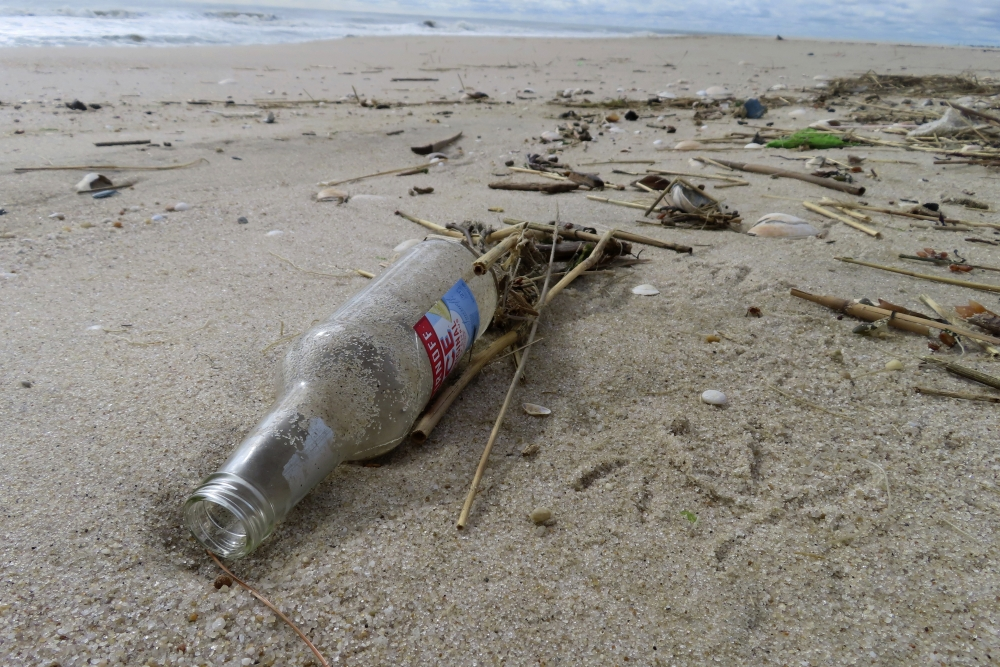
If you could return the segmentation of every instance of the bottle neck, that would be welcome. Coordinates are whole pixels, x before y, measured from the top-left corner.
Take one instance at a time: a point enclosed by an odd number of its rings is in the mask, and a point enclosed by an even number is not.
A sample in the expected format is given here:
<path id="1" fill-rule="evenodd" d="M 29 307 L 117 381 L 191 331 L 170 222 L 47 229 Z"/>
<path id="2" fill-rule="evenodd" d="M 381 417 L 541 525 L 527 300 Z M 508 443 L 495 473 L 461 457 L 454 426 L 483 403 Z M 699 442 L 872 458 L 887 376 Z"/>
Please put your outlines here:
<path id="1" fill-rule="evenodd" d="M 292 387 L 259 423 L 217 473 L 209 476 L 188 500 L 184 509 L 185 521 L 196 538 L 209 550 L 226 557 L 241 557 L 255 550 L 295 504 L 343 460 L 343 454 L 336 445 L 333 431 L 317 413 L 311 405 L 316 399 L 305 382 Z"/>

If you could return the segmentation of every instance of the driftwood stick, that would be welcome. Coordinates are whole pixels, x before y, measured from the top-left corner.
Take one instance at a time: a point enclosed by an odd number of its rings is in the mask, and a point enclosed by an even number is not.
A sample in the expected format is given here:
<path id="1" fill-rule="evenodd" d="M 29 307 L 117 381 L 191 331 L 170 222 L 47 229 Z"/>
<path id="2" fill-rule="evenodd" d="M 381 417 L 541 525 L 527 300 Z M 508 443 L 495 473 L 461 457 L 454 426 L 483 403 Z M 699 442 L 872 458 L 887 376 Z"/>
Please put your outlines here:
<path id="1" fill-rule="evenodd" d="M 523 351 L 518 366 L 496 420 L 481 458 L 458 520 L 456 526 L 460 530 L 464 529 L 480 483 L 501 426 L 514 394 L 518 386 L 531 351 L 530 347 L 526 347 Z M 555 251 L 558 241 L 559 230 L 557 224 L 552 224 L 551 229 L 553 236 L 552 250 L 550 256 L 544 284 L 537 306 L 540 315 L 543 311 L 549 289 Z M 535 318 L 530 331 L 527 342 L 530 346 L 534 340 L 540 317 Z"/>
<path id="2" fill-rule="evenodd" d="M 655 169 L 646 169 L 647 173 L 662 175 L 681 176 L 709 180 L 719 180 L 742 184 L 744 180 L 740 178 L 718 175 L 712 175 L 678 171 Z"/>
<path id="3" fill-rule="evenodd" d="M 476 275 L 483 275 L 489 270 L 491 266 L 514 247 L 520 240 L 519 236 L 515 235 L 510 235 L 476 260 L 473 265 L 474 271 Z"/>
<path id="4" fill-rule="evenodd" d="M 521 183 L 501 181 L 487 184 L 490 189 L 524 191 L 535 191 L 547 194 L 555 194 L 568 192 L 576 190 L 580 187 L 579 184 L 569 181 L 561 181 L 554 183 Z"/>
<path id="5" fill-rule="evenodd" d="M 932 357 L 926 356 L 919 357 L 924 361 L 934 363 L 943 367 L 951 373 L 964 377 L 1000 390 L 1000 378 L 986 374 L 970 368 Z"/>
<path id="6" fill-rule="evenodd" d="M 508 347 L 516 342 L 518 336 L 517 331 L 511 331 L 495 341 L 485 350 L 473 358 L 468 366 L 456 381 L 442 392 L 415 425 L 411 432 L 411 436 L 415 442 L 422 443 L 426 441 L 432 431 L 463 390 L 482 369 Z"/>
<path id="7" fill-rule="evenodd" d="M 599 261 L 603 254 L 604 250 L 608 243 L 612 239 L 615 230 L 608 230 L 603 235 L 597 245 L 586 259 L 577 265 L 554 286 L 540 302 L 546 306 L 567 286 L 575 280 L 580 275 L 584 272 L 590 269 Z M 555 249 L 557 244 L 553 242 L 552 252 L 554 257 Z"/>
<path id="8" fill-rule="evenodd" d="M 803 204 L 805 208 L 828 218 L 836 220 L 876 238 L 882 238 L 882 234 L 878 231 L 849 218 L 828 210 L 809 201 L 804 201 Z"/>
<path id="9" fill-rule="evenodd" d="M 859 265 L 927 280 L 960 286 L 983 291 L 1000 293 L 1000 286 L 961 280 L 952 278 L 930 275 L 863 261 L 845 257 L 835 257 L 834 259 L 847 263 Z"/>
<path id="10" fill-rule="evenodd" d="M 396 210 L 395 214 L 405 219 L 418 224 L 433 231 L 437 234 L 457 238 L 466 239 L 465 235 L 459 231 L 451 230 L 432 222 L 414 217 L 401 211 Z"/>
<path id="11" fill-rule="evenodd" d="M 531 169 L 514 167 L 509 167 L 508 169 L 513 172 L 531 174 L 549 178 L 553 180 L 564 181 L 568 180 L 568 178 L 556 173 Z"/>
<path id="12" fill-rule="evenodd" d="M 646 245 L 688 254 L 692 254 L 692 247 L 683 245 L 671 243 L 625 231 L 614 230 L 614 239 Z M 560 236 L 569 239 L 595 242 L 599 242 L 601 238 L 599 235 L 574 229 L 560 229 Z M 551 226 L 532 222 L 527 222 L 527 228 L 531 230 L 551 232 Z M 504 218 L 503 223 L 511 225 L 516 225 L 526 221 L 508 218 Z"/>
<path id="13" fill-rule="evenodd" d="M 152 140 L 124 140 L 122 141 L 94 142 L 94 146 L 98 147 L 121 146 L 150 144 Z"/>
<path id="14" fill-rule="evenodd" d="M 714 161 L 726 166 L 737 170 L 799 180 L 853 195 L 860 196 L 865 193 L 865 188 L 841 182 L 773 167 L 766 165 L 761 165 L 720 160 Z"/>
<path id="15" fill-rule="evenodd" d="M 462 131 L 453 136 L 437 142 L 423 146 L 415 147 L 411 147 L 411 151 L 418 155 L 428 155 L 442 150 L 462 137 Z"/>
<path id="16" fill-rule="evenodd" d="M 996 345 L 1000 343 L 1000 338 L 979 333 L 962 327 L 895 312 L 887 309 L 857 303 L 844 299 L 831 296 L 815 295 L 792 288 L 790 295 L 820 304 L 837 311 L 868 321 L 875 321 L 889 317 L 889 326 L 927 336 L 933 336 L 931 329 L 949 331 L 957 335 L 965 336 L 972 339 Z"/>
<path id="17" fill-rule="evenodd" d="M 919 386 L 913 387 L 917 393 L 947 397 L 952 398 L 995 403 L 1000 403 L 1000 396 L 994 396 L 982 394 L 976 394 L 965 392 L 957 392 L 945 391 L 927 387 Z"/>
<path id="18" fill-rule="evenodd" d="M 945 217 L 943 220 L 939 217 L 918 214 L 907 211 L 896 210 L 888 208 L 870 206 L 848 202 L 844 202 L 823 198 L 821 203 L 838 207 L 870 211 L 881 213 L 894 216 L 903 217 L 937 223 L 945 223 L 951 225 L 966 225 L 972 227 L 983 227 L 996 229 L 1000 229 L 1000 224 L 965 220 Z"/>

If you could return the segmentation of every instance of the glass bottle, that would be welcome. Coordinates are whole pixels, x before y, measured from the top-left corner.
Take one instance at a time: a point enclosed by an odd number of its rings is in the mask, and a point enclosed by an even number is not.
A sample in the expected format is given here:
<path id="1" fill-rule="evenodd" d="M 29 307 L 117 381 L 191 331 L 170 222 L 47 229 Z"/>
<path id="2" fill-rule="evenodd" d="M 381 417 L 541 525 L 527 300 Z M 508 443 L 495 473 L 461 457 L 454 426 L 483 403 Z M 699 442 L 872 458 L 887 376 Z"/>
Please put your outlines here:
<path id="1" fill-rule="evenodd" d="M 471 268 L 477 255 L 464 244 L 434 236 L 410 248 L 394 264 L 341 306 L 329 319 L 306 332 L 289 349 L 282 368 L 281 396 L 220 469 L 205 479 L 183 506 L 185 523 L 203 546 L 222 557 L 239 558 L 255 550 L 292 508 L 342 461 L 370 458 L 385 453 L 400 444 L 427 403 L 490 322 L 497 304 L 497 284 L 492 270 L 478 277 Z"/>

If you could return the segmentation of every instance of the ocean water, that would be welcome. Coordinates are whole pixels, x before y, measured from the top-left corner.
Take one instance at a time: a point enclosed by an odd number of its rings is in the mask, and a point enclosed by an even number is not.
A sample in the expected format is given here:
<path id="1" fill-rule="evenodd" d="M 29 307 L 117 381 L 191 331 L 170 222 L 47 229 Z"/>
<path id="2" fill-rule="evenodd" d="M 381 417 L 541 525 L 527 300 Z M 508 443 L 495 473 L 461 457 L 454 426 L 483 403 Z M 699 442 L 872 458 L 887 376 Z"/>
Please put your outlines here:
<path id="1" fill-rule="evenodd" d="M 232 5 L 184 4 L 157 5 L 143 2 L 141 8 L 133 8 L 137 3 L 118 0 L 88 0 L 73 5 L 49 0 L 0 0 L 0 47 L 39 46 L 118 46 L 122 47 L 291 43 L 360 36 L 431 35 L 565 37 L 615 37 L 650 33 L 644 29 L 581 26 L 482 19 L 464 19 L 284 8 L 241 7 Z"/>

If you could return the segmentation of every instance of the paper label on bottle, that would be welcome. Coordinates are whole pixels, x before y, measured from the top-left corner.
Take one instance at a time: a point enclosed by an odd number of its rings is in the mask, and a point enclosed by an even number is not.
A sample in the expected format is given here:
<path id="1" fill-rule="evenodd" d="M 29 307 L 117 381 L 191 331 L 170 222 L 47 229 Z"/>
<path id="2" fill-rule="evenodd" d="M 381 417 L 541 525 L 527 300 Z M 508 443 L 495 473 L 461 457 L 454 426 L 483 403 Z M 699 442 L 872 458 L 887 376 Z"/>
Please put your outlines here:
<path id="1" fill-rule="evenodd" d="M 465 351 L 469 348 L 476 337 L 480 318 L 477 303 L 471 289 L 461 278 L 413 327 L 426 351 L 433 373 L 433 393 L 437 392 L 444 380 L 455 367 Z"/>

